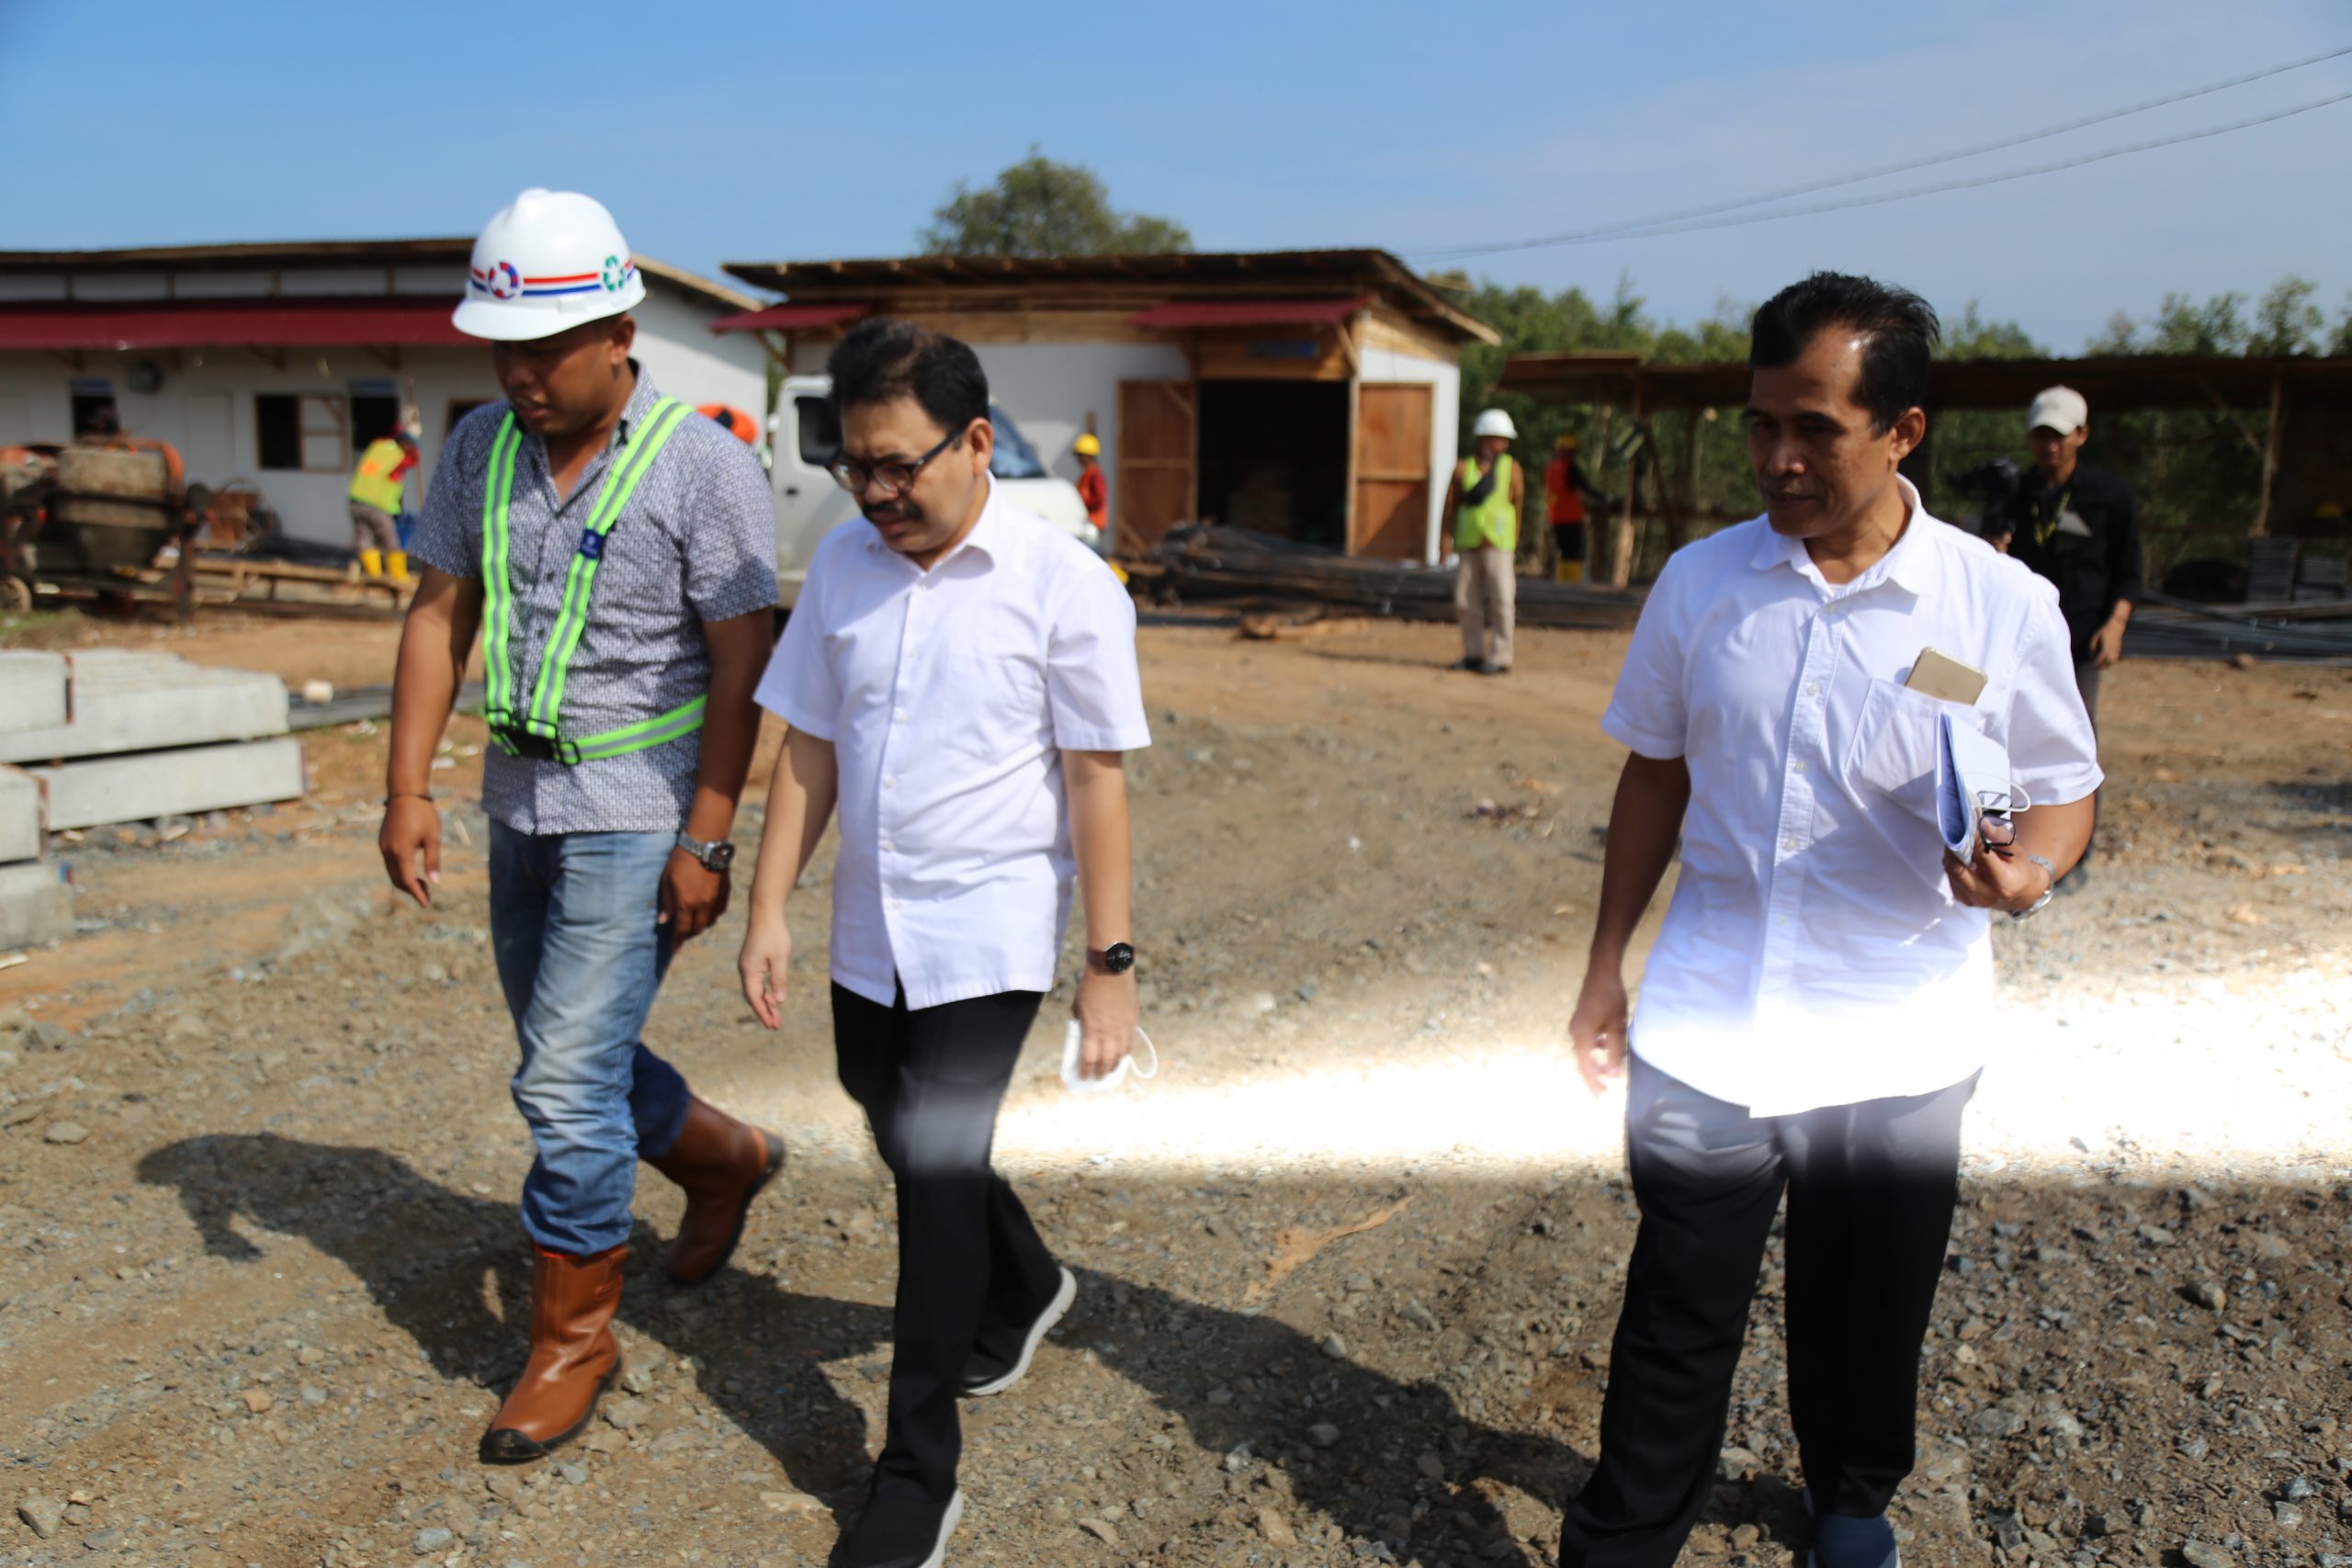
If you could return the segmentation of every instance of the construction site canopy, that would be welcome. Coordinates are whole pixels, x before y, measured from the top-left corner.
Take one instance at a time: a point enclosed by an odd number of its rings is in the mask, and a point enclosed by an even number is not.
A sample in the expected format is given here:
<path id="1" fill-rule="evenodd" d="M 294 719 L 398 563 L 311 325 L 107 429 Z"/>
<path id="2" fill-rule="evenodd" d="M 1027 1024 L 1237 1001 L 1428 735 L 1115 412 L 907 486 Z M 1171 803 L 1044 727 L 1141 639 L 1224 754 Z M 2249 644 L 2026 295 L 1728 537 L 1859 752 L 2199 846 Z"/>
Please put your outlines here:
<path id="1" fill-rule="evenodd" d="M 2352 358 L 2109 355 L 2086 357 L 1953 360 L 1937 362 L 1930 374 L 1930 408 L 2022 408 L 2043 388 L 2063 383 L 2083 393 L 2095 411 L 2269 407 L 2276 392 L 2299 403 L 2352 404 Z M 1498 382 L 1504 389 L 1553 401 L 1657 408 L 1739 405 L 1747 400 L 1751 372 L 1744 363 L 1664 364 L 1629 354 L 1528 353 L 1510 356 Z"/>

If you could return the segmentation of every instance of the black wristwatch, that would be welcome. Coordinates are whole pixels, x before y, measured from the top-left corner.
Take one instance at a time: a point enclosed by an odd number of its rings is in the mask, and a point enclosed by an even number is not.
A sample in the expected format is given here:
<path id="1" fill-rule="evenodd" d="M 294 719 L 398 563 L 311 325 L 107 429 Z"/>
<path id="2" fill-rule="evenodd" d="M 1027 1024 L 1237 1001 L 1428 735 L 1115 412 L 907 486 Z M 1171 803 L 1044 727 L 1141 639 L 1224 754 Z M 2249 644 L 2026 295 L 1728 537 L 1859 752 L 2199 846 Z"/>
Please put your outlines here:
<path id="1" fill-rule="evenodd" d="M 729 870 L 736 848 L 729 841 L 707 842 L 695 839 L 682 831 L 676 835 L 676 847 L 686 852 L 707 870 L 723 874 Z"/>
<path id="2" fill-rule="evenodd" d="M 1120 942 L 1100 950 L 1089 948 L 1085 953 L 1088 968 L 1100 973 L 1114 976 L 1125 974 L 1133 968 L 1136 959 L 1136 951 L 1130 943 Z"/>

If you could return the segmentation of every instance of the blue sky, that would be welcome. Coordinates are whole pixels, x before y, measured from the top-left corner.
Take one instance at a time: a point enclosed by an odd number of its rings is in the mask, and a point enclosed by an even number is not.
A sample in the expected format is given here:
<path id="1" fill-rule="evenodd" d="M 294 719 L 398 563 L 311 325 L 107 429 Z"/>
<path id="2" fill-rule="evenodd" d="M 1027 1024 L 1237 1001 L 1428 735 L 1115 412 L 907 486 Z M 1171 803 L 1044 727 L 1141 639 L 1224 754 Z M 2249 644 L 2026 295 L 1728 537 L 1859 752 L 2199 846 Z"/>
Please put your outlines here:
<path id="1" fill-rule="evenodd" d="M 2324 0 L 2220 6 L 2209 3 L 1694 6 L 1272 4 L 774 6 L 229 4 L 0 0 L 0 146 L 11 151 L 0 248 L 468 233 L 526 184 L 577 187 L 606 200 L 639 249 L 702 271 L 726 261 L 899 254 L 957 178 L 981 183 L 1032 145 L 1100 171 L 1121 207 L 1179 218 L 1205 249 L 1382 244 L 1409 256 L 1724 199 L 2047 125 L 2352 42 L 2352 8 Z M 1609 294 L 1624 273 L 1658 317 L 1688 321 L 1758 298 L 1815 265 L 1867 271 L 1911 285 L 1951 313 L 1972 300 L 2069 353 L 2119 309 L 2144 316 L 2167 290 L 2257 292 L 2289 271 L 2314 277 L 2332 313 L 2352 290 L 2352 102 L 2268 127 L 1994 188 L 1713 232 L 1511 254 L 1467 264 L 1496 279 Z M 1917 177 L 1986 172 L 2221 122 L 2352 88 L 2352 58 Z"/>

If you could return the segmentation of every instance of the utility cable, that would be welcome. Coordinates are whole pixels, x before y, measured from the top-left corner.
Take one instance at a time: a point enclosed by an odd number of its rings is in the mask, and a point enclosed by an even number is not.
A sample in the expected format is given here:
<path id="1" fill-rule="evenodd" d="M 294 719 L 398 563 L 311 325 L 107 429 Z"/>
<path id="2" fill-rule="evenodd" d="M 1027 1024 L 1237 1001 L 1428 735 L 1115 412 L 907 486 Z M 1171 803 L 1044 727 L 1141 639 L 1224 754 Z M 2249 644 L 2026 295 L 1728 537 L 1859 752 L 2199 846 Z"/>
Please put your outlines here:
<path id="1" fill-rule="evenodd" d="M 2026 133 L 1786 187 L 1765 194 L 1723 201 L 1634 220 L 1625 220 L 1533 239 L 1408 253 L 1419 258 L 1470 256 L 1578 243 L 1624 235 L 1770 203 L 2025 145 L 2187 101 L 2351 55 L 2352 46 L 2347 46 Z"/>
<path id="2" fill-rule="evenodd" d="M 1652 223 L 1476 247 L 1417 253 L 1423 259 L 1474 255 L 1617 240 L 1645 239 L 1727 228 L 1888 204 L 1932 195 L 1981 187 L 2076 168 L 2132 154 L 2221 136 L 2283 120 L 2352 99 L 2350 91 L 2240 120 L 2107 149 L 2097 152 L 1984 175 L 1956 178 L 1897 191 L 1756 213 L 1680 220 L 1652 220 Z"/>

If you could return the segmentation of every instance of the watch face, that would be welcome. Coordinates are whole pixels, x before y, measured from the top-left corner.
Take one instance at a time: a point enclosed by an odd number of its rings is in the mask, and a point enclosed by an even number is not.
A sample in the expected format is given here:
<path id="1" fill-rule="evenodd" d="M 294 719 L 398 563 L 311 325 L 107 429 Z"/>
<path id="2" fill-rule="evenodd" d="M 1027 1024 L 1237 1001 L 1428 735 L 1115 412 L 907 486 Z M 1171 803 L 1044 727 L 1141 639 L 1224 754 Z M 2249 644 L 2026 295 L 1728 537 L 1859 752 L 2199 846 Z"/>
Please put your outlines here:
<path id="1" fill-rule="evenodd" d="M 724 872 L 729 869 L 735 852 L 735 845 L 731 842 L 723 842 L 711 846 L 705 863 L 707 869 L 718 872 Z"/>
<path id="2" fill-rule="evenodd" d="M 1117 975 L 1127 972 L 1134 964 L 1136 956 L 1135 950 L 1131 944 L 1123 942 L 1114 944 L 1104 951 L 1104 967 L 1109 974 Z"/>

